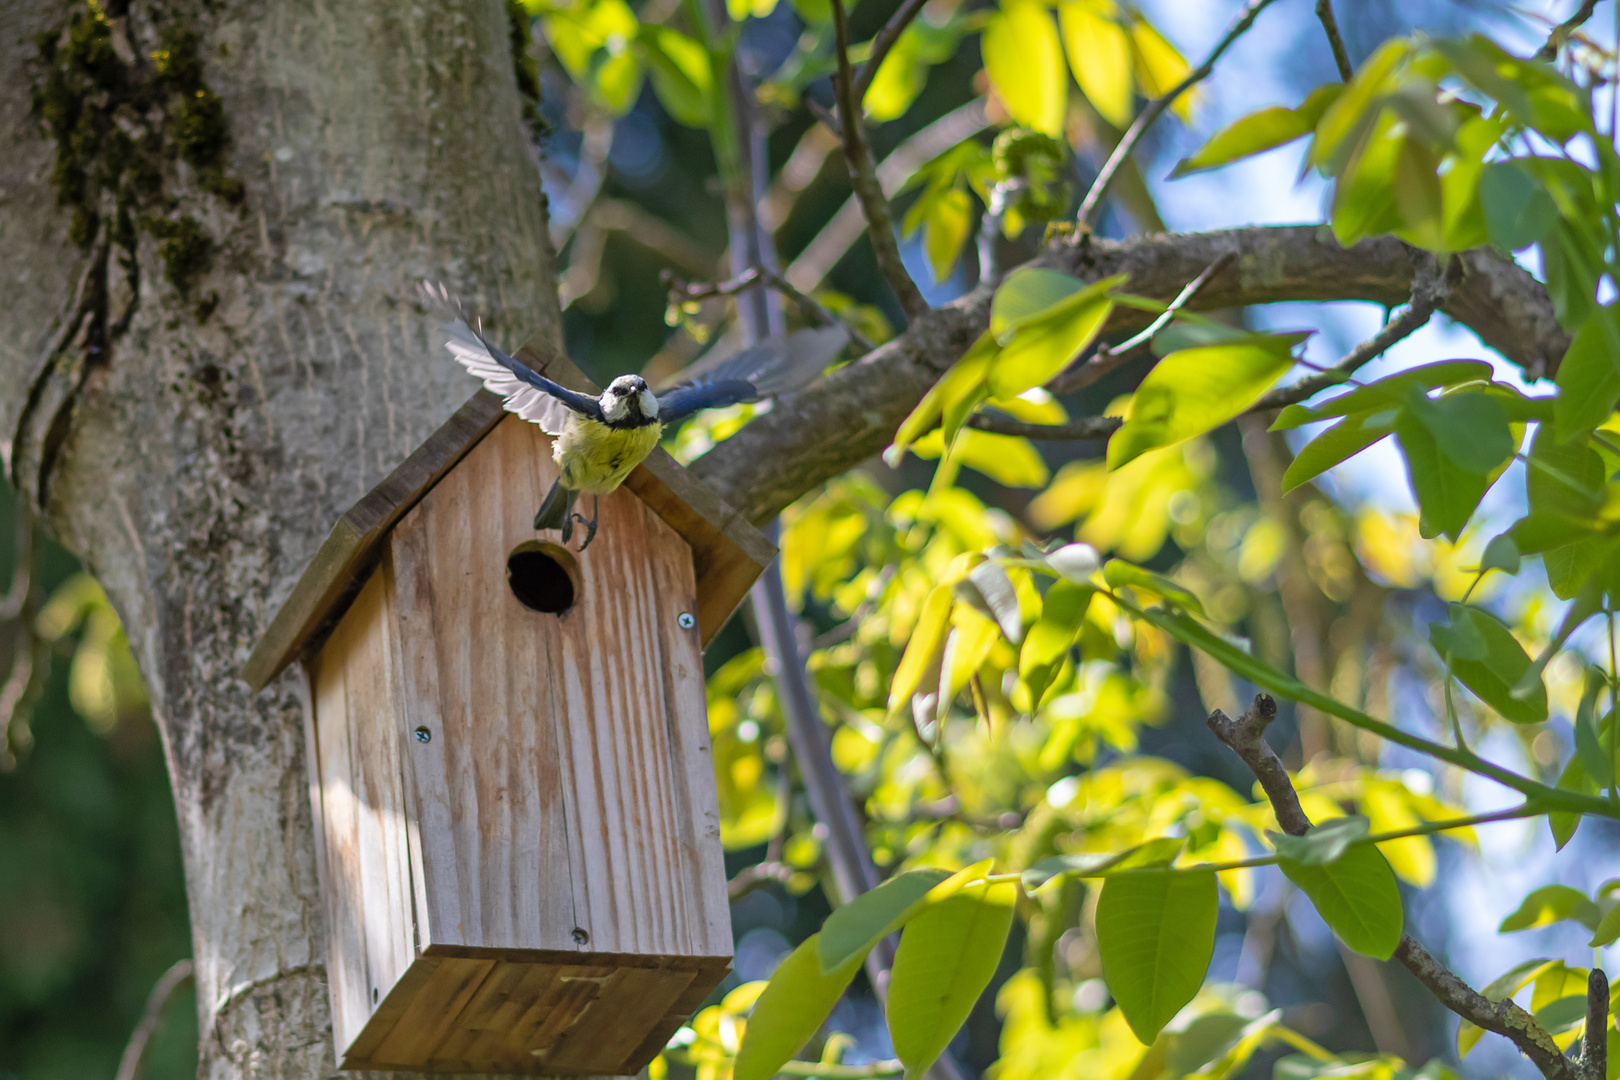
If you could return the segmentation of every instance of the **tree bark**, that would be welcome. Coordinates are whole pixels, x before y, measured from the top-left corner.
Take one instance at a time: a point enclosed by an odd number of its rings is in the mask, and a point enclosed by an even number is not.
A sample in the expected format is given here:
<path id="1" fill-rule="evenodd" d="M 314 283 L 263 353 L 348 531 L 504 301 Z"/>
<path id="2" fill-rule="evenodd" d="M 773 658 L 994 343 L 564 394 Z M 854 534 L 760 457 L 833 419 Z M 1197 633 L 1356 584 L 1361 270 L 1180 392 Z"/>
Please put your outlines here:
<path id="1" fill-rule="evenodd" d="M 87 7 L 84 0 L 0 0 L 0 250 L 5 251 L 0 410 L 14 480 L 108 589 L 145 675 L 167 752 L 184 845 L 200 1014 L 201 1076 L 310 1077 L 334 1069 L 296 674 L 255 697 L 236 676 L 255 639 L 335 519 L 476 390 L 430 341 L 435 319 L 412 302 L 416 280 L 441 277 L 482 313 L 498 339 L 518 341 L 560 325 L 543 201 L 516 77 L 508 17 L 501 0 L 318 0 L 102 1 L 132 78 L 152 77 L 152 55 L 184 29 L 195 33 L 204 81 L 222 103 L 228 141 L 217 166 L 243 184 L 239 199 L 186 160 L 163 160 L 163 196 L 143 212 L 201 223 L 211 256 L 182 290 L 169 281 L 162 222 L 136 230 L 134 273 L 101 256 L 110 218 L 81 251 L 50 182 L 57 148 L 31 100 L 46 71 L 35 41 Z M 95 335 L 95 311 L 70 335 L 85 289 L 100 280 L 102 324 L 136 302 L 124 332 Z M 117 119 L 139 126 L 140 109 Z"/>

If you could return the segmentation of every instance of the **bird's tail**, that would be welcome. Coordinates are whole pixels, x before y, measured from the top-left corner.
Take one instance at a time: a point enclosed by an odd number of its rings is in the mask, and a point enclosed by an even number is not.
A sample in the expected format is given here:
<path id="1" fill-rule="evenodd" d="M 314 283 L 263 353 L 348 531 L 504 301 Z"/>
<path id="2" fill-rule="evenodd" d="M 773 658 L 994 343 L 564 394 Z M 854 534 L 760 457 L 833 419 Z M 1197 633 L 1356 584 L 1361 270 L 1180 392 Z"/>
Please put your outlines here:
<path id="1" fill-rule="evenodd" d="M 567 531 L 567 526 L 571 519 L 577 492 L 563 487 L 559 478 L 552 486 L 535 517 L 533 525 L 536 531 L 554 529 Z"/>

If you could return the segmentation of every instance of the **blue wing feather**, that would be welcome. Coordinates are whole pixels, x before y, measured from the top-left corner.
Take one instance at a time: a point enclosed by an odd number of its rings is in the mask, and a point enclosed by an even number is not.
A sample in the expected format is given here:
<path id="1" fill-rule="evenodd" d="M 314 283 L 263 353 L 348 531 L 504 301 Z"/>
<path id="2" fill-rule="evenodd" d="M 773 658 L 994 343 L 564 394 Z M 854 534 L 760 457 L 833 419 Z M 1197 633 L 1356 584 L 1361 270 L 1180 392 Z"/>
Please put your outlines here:
<path id="1" fill-rule="evenodd" d="M 577 413 L 604 422 L 604 416 L 598 399 L 569 389 L 532 370 L 526 365 L 500 350 L 475 329 L 471 331 L 494 358 L 520 379 L 532 386 L 552 396 Z"/>
<path id="2" fill-rule="evenodd" d="M 658 393 L 659 419 L 668 426 L 701 410 L 754 401 L 795 391 L 819 375 L 849 339 L 842 326 L 798 330 L 784 337 L 772 338 L 745 349 L 697 379 Z"/>

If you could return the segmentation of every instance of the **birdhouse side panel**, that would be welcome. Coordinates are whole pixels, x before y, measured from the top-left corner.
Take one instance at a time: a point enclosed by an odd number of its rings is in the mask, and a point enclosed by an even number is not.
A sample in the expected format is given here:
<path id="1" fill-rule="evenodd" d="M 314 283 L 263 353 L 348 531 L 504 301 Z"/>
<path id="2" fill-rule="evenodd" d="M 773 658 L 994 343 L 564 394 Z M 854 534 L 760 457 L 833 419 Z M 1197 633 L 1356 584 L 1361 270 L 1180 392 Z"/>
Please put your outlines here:
<path id="1" fill-rule="evenodd" d="M 423 944 L 554 949 L 577 949 L 567 807 L 555 717 L 561 708 L 554 670 L 552 633 L 514 598 L 504 569 L 514 536 L 529 539 L 540 481 L 533 448 L 512 448 L 508 421 L 491 433 L 399 523 L 390 539 L 409 742 L 407 752 L 422 855 Z"/>
<path id="2" fill-rule="evenodd" d="M 381 573 L 374 573 L 311 664 L 310 680 L 322 826 L 326 868 L 327 960 L 334 1015 L 334 1033 L 340 1052 L 359 1033 L 415 957 L 409 840 L 398 721 L 402 710 L 389 591 Z"/>

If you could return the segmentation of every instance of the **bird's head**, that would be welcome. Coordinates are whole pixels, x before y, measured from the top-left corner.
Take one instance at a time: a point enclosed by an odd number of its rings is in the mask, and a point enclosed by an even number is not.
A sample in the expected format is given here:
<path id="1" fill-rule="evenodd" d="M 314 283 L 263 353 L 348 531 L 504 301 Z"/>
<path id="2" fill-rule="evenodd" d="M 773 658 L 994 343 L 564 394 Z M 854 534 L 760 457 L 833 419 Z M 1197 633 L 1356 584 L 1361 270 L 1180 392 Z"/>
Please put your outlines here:
<path id="1" fill-rule="evenodd" d="M 615 422 L 657 419 L 659 407 L 657 399 L 649 389 L 645 380 L 639 375 L 625 375 L 614 379 L 600 399 L 604 415 L 610 423 Z"/>

